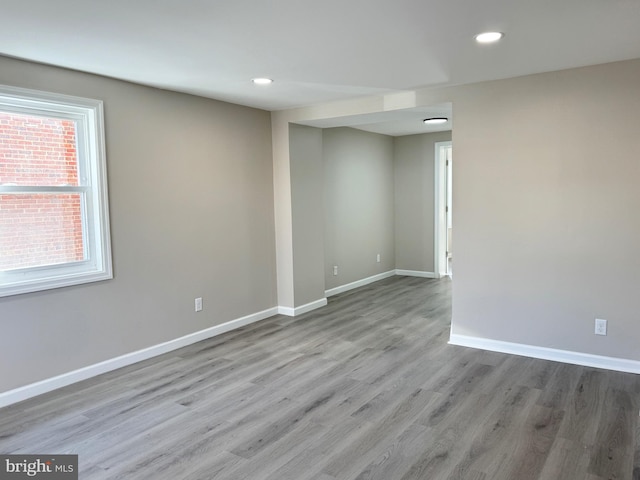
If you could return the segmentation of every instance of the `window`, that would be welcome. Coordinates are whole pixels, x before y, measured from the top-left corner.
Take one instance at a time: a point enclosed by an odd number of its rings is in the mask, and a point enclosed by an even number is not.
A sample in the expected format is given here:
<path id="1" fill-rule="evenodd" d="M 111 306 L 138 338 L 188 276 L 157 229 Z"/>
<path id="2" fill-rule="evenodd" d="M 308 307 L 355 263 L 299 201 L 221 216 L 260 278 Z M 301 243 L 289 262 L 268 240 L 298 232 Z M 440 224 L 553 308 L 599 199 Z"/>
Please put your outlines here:
<path id="1" fill-rule="evenodd" d="M 0 86 L 0 296 L 5 296 L 107 279 L 112 278 L 104 142 L 102 101 Z"/>

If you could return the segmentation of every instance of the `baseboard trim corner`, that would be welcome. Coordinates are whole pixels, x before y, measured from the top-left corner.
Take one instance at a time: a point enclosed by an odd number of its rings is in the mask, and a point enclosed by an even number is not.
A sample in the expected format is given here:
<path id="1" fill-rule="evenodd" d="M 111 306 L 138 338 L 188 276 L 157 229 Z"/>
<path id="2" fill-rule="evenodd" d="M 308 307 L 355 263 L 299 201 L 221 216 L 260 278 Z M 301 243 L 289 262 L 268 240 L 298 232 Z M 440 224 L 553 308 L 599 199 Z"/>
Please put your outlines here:
<path id="1" fill-rule="evenodd" d="M 426 278 L 439 278 L 441 277 L 434 272 L 419 271 L 411 270 L 396 269 L 394 274 L 401 276 L 408 276 Z"/>
<path id="2" fill-rule="evenodd" d="M 295 316 L 303 314 L 321 307 L 326 306 L 328 302 L 326 298 L 322 298 L 317 300 L 298 307 L 290 308 L 292 307 L 285 307 L 281 306 L 277 308 L 279 314 L 295 317 Z"/>
<path id="3" fill-rule="evenodd" d="M 0 393 L 0 408 L 91 378 L 150 358 L 155 357 L 250 324 L 278 314 L 278 308 L 275 307 L 236 319 L 162 343 L 110 359 L 72 371 L 4 392 Z"/>
<path id="4" fill-rule="evenodd" d="M 396 270 L 392 270 L 378 274 L 356 281 L 343 285 L 330 289 L 325 291 L 325 296 L 328 297 L 370 284 L 371 283 L 396 275 Z"/>
<path id="5" fill-rule="evenodd" d="M 485 350 L 553 361 L 629 373 L 640 374 L 640 361 L 604 356 L 523 344 L 507 342 L 479 337 L 461 335 L 452 333 L 448 344 Z"/>

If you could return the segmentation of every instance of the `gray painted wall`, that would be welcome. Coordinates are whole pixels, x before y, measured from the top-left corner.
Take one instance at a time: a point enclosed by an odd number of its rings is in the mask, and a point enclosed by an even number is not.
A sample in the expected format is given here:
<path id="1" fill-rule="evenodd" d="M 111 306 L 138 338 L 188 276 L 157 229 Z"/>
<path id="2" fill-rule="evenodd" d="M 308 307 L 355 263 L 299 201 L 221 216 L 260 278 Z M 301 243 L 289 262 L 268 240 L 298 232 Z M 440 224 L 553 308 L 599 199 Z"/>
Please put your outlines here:
<path id="1" fill-rule="evenodd" d="M 380 273 L 395 269 L 394 219 L 393 137 L 347 128 L 332 128 L 323 130 L 323 143 L 325 207 L 325 288 L 330 289 Z M 338 265 L 339 276 L 333 276 L 333 265 Z M 377 253 L 381 253 L 381 263 L 376 262 Z"/>
<path id="2" fill-rule="evenodd" d="M 435 142 L 451 141 L 451 131 L 426 134 L 394 137 L 395 206 L 395 265 L 397 269 L 427 272 L 434 272 L 434 176 Z"/>
<path id="3" fill-rule="evenodd" d="M 191 333 L 276 305 L 273 193 L 270 116 L 268 112 L 140 86 L 91 75 L 0 57 L 0 83 L 104 100 L 113 259 L 115 278 L 109 281 L 30 294 L 0 298 L 0 391 L 5 391 Z M 204 312 L 194 313 L 194 297 L 204 298 Z"/>
<path id="4" fill-rule="evenodd" d="M 638 342 L 640 335 L 640 254 L 640 187 L 640 134 L 640 59 L 457 87 L 419 89 L 412 93 L 404 108 L 452 103 L 455 114 L 453 136 L 455 273 L 453 283 L 453 333 L 640 361 Z M 312 121 L 386 111 L 397 93 L 282 111 L 274 117 L 278 123 Z M 593 335 L 595 316 L 610 320 L 607 337 Z M 287 158 L 274 149 L 274 163 L 284 170 Z M 286 202 L 275 202 L 278 212 L 286 208 Z M 284 139 L 281 131 L 273 136 Z"/>
<path id="5" fill-rule="evenodd" d="M 640 149 L 640 60 L 630 61 L 451 88 L 417 91 L 415 99 L 420 106 L 452 101 L 456 116 L 454 178 L 456 273 L 453 285 L 453 333 L 639 360 L 640 302 L 640 214 L 640 163 L 636 157 Z M 158 343 L 275 305 L 273 193 L 269 113 L 6 58 L 0 58 L 0 83 L 103 99 L 105 103 L 111 216 L 115 280 L 0 299 L 0 392 Z M 345 175 L 352 183 L 333 176 L 342 166 L 324 164 L 326 184 L 348 200 L 368 175 L 352 149 L 339 145 L 361 134 L 337 129 L 323 132 L 324 159 L 349 158 L 344 167 L 362 174 Z M 344 243 L 368 249 L 361 266 L 354 266 L 351 281 L 394 268 L 393 225 L 380 235 L 384 264 L 368 269 L 375 259 L 372 237 Z M 393 145 L 388 137 L 379 136 L 381 155 L 376 162 L 380 190 L 393 193 Z M 337 246 L 330 253 L 327 239 L 327 265 L 341 264 L 341 276 L 326 288 L 349 282 Z M 593 317 L 609 319 L 609 336 L 593 336 Z M 385 200 L 371 220 L 393 219 L 393 204 Z M 193 297 L 204 296 L 205 311 L 193 313 Z M 349 105 L 349 114 L 359 113 L 355 107 L 378 105 L 367 99 Z M 345 205 L 327 199 L 339 221 Z M 319 110 L 295 111 L 297 119 Z M 273 136 L 288 137 L 288 130 L 279 129 Z M 276 118 L 284 124 L 288 116 L 282 112 Z"/>
<path id="6" fill-rule="evenodd" d="M 324 257 L 324 239 L 323 172 L 323 135 L 321 129 L 291 124 L 289 128 L 291 187 L 293 227 L 293 265 L 295 282 L 294 289 L 294 305 L 298 307 L 325 298 Z"/>
<path id="7" fill-rule="evenodd" d="M 640 60 L 635 60 L 465 86 L 447 90 L 455 111 L 454 146 L 455 263 L 452 333 L 636 360 L 640 360 L 640 193 Z M 594 336 L 595 317 L 609 320 L 609 336 Z"/>

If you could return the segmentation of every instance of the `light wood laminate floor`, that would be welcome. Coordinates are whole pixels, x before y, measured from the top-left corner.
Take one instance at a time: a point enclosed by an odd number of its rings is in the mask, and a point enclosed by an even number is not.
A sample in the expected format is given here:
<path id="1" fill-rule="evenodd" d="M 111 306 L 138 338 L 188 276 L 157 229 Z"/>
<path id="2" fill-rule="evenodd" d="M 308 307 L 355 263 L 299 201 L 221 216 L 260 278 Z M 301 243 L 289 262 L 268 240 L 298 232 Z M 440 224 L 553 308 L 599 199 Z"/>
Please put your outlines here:
<path id="1" fill-rule="evenodd" d="M 295 318 L 278 316 L 141 363 L 0 410 L 0 453 L 78 453 L 81 479 L 362 480 L 457 479 L 480 480 L 591 480 L 640 478 L 635 468 L 640 385 L 639 376 L 452 346 L 448 345 L 451 281 L 394 277 L 330 298 L 328 306 Z"/>

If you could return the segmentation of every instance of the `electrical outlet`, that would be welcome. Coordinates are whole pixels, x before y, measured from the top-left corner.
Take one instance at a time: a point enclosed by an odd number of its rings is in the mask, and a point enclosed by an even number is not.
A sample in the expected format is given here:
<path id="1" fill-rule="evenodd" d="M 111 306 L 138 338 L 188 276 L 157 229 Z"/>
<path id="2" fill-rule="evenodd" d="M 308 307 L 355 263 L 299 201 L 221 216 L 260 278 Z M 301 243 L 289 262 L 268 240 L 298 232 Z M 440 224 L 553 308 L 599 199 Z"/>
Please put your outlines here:
<path id="1" fill-rule="evenodd" d="M 333 275 L 336 276 L 338 275 L 338 266 L 336 265 L 334 266 L 333 267 Z"/>
<path id="2" fill-rule="evenodd" d="M 597 335 L 601 335 L 606 336 L 607 334 L 607 320 L 605 319 L 595 319 L 595 334 Z"/>
<path id="3" fill-rule="evenodd" d="M 381 256 L 378 252 L 376 259 L 377 263 L 380 263 L 381 261 Z"/>
<path id="4" fill-rule="evenodd" d="M 195 312 L 199 312 L 203 310 L 203 302 L 201 297 L 199 297 L 195 299 Z"/>

